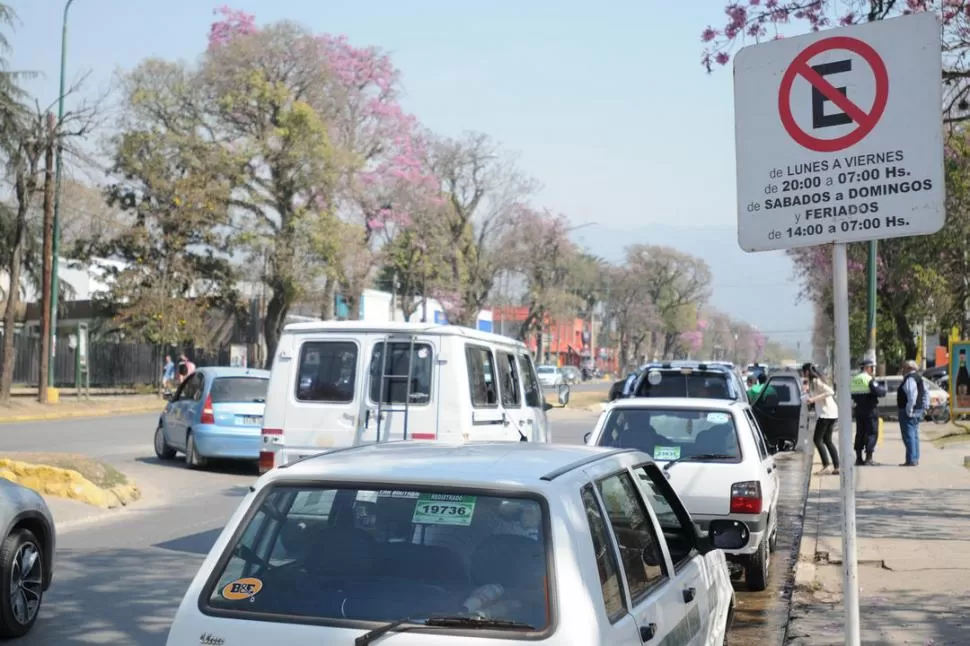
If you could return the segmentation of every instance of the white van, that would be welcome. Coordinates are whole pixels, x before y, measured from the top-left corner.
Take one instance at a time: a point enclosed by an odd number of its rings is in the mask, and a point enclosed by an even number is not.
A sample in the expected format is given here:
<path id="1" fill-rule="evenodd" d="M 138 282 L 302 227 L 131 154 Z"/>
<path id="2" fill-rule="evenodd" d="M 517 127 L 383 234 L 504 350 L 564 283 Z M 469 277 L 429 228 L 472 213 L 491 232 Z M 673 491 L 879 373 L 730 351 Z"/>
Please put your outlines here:
<path id="1" fill-rule="evenodd" d="M 513 339 L 458 326 L 423 323 L 370 323 L 358 321 L 331 322 L 317 321 L 287 325 L 281 336 L 272 367 L 263 423 L 260 472 L 333 448 L 393 440 L 412 439 L 458 441 L 516 441 L 551 442 L 545 402 L 527 346 Z M 568 389 L 560 391 L 560 403 L 568 402 Z"/>

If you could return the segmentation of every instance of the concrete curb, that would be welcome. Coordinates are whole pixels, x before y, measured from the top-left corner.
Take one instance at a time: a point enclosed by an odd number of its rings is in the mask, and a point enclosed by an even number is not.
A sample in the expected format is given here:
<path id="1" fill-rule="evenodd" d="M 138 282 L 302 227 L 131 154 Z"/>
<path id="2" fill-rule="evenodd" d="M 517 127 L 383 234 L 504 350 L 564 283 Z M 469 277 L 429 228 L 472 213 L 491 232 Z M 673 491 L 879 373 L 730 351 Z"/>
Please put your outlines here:
<path id="1" fill-rule="evenodd" d="M 117 415 L 130 415 L 161 411 L 165 407 L 159 405 L 100 409 L 56 412 L 0 417 L 0 425 L 13 423 L 78 418 L 107 417 Z"/>

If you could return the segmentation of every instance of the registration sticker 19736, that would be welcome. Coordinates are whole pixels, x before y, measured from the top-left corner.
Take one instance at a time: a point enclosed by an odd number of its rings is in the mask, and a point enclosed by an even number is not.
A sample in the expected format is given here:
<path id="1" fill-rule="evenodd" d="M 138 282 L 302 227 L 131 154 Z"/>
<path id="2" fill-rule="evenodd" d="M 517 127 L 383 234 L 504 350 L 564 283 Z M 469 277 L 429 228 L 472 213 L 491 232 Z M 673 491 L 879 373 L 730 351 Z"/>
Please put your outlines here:
<path id="1" fill-rule="evenodd" d="M 466 526 L 470 525 L 473 519 L 476 502 L 476 496 L 470 496 L 443 494 L 430 494 L 426 493 L 420 495 L 416 503 L 411 523 L 418 524 L 449 525 Z"/>

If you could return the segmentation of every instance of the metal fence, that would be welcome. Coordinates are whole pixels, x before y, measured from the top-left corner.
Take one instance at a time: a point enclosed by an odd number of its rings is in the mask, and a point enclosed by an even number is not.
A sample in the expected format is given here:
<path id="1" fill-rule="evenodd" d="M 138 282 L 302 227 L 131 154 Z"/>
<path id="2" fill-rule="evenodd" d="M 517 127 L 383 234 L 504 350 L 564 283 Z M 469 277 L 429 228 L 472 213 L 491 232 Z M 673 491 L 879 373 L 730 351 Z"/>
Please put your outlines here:
<path id="1" fill-rule="evenodd" d="M 88 341 L 88 365 L 91 388 L 127 387 L 159 384 L 164 357 L 167 353 L 176 361 L 180 350 L 138 343 L 121 343 L 109 341 Z M 14 338 L 15 362 L 13 384 L 17 386 L 37 387 L 39 382 L 40 337 L 27 337 L 19 334 Z M 75 350 L 70 347 L 68 338 L 58 337 L 54 360 L 55 385 L 61 387 L 75 386 L 76 368 Z M 188 357 L 198 366 L 213 365 L 229 365 L 231 348 L 227 345 L 219 349 L 206 351 L 197 349 L 187 350 Z M 0 362 L 2 359 L 2 333 L 0 333 Z"/>

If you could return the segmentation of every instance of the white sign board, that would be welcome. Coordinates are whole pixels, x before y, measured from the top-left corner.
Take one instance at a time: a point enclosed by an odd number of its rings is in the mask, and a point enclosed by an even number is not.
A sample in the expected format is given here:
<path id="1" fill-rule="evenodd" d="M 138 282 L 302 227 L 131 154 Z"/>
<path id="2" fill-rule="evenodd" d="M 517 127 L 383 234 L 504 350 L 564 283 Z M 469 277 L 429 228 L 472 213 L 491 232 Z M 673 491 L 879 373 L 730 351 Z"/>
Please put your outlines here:
<path id="1" fill-rule="evenodd" d="M 738 218 L 739 245 L 746 251 L 760 251 L 937 233 L 945 223 L 940 25 L 934 11 L 753 45 L 739 51 L 734 62 Z"/>

